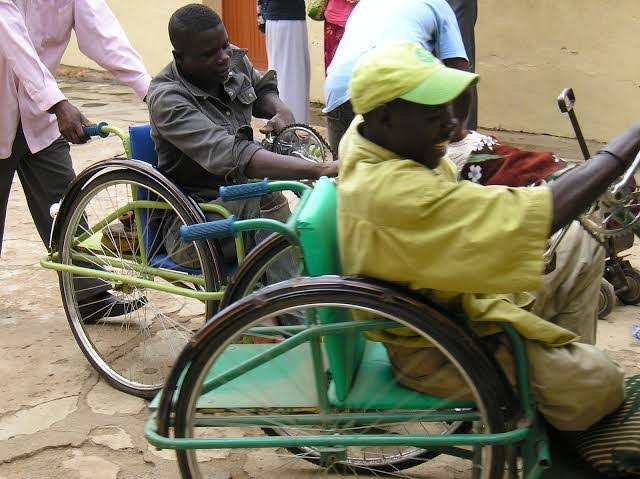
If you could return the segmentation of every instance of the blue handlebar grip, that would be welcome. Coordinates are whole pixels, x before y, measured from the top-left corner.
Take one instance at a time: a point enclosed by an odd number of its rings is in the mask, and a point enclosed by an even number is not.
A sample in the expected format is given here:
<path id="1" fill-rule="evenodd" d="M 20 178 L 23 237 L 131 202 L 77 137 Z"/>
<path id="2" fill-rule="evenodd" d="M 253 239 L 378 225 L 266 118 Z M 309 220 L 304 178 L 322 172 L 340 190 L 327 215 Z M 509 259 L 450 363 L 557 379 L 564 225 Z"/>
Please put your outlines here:
<path id="1" fill-rule="evenodd" d="M 255 182 L 237 185 L 227 186 L 220 187 L 219 192 L 220 198 L 224 201 L 232 201 L 242 199 L 265 196 L 269 194 L 268 185 L 268 179 L 266 178 L 259 182 Z"/>
<path id="2" fill-rule="evenodd" d="M 234 215 L 227 218 L 228 219 L 202 223 L 190 226 L 182 225 L 179 229 L 179 234 L 183 242 L 189 242 L 203 240 L 224 238 L 231 237 L 235 237 L 239 234 L 235 228 L 234 223 L 236 219 Z"/>
<path id="3" fill-rule="evenodd" d="M 98 125 L 86 126 L 83 127 L 83 131 L 86 135 L 90 137 L 95 136 L 99 136 L 105 138 L 110 134 L 106 132 L 102 132 L 101 127 L 109 125 L 105 122 L 100 122 Z"/>

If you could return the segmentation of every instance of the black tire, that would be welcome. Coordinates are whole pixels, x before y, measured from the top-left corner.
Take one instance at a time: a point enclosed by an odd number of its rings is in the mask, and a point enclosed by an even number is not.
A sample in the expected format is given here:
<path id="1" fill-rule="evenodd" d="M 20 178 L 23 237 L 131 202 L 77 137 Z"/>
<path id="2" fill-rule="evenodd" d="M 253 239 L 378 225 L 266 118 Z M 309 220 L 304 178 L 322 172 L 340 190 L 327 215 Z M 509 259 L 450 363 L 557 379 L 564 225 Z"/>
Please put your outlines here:
<path id="1" fill-rule="evenodd" d="M 224 295 L 220 303 L 220 310 L 247 296 L 256 290 L 267 285 L 268 282 L 265 276 L 265 272 L 273 262 L 277 260 L 284 254 L 291 253 L 297 258 L 299 255 L 297 247 L 290 242 L 287 238 L 275 232 L 269 236 L 250 251 L 242 262 L 233 276 L 230 280 L 225 289 Z"/>
<path id="2" fill-rule="evenodd" d="M 196 415 L 196 405 L 203 381 L 219 356 L 228 346 L 236 344 L 248 329 L 294 308 L 331 306 L 373 312 L 375 316 L 394 320 L 421 333 L 460 367 L 477 404 L 484 432 L 505 432 L 514 410 L 513 396 L 504 376 L 493 359 L 488 356 L 470 333 L 431 307 L 398 289 L 375 283 L 330 276 L 314 278 L 298 278 L 265 288 L 235 303 L 218 314 L 201 330 L 195 340 L 199 347 L 193 358 L 183 381 L 175 409 L 175 438 L 196 437 L 193 422 Z M 398 477 L 414 477 L 397 474 L 401 470 L 422 463 L 436 455 L 431 451 L 414 447 L 405 455 L 399 455 L 391 462 L 381 464 L 379 458 L 371 468 L 365 453 L 358 463 L 351 459 L 346 462 L 333 464 L 331 470 L 338 473 L 375 474 L 389 472 Z M 478 479 L 501 479 L 504 470 L 505 446 L 486 446 L 480 450 L 481 463 L 474 466 Z M 194 450 L 178 450 L 176 454 L 183 479 L 200 479 L 208 476 L 202 474 L 201 467 L 216 467 L 202 465 Z M 317 464 L 319 459 L 306 451 L 300 459 Z M 277 435 L 285 435 L 288 428 L 283 425 Z M 291 448 L 289 452 L 297 456 L 301 449 Z M 262 389 L 253 394 L 266 394 L 268 390 Z M 241 416 L 247 414 L 247 409 L 236 412 Z M 234 412 L 225 411 L 225 418 Z M 333 427 L 328 434 L 335 434 Z"/>
<path id="3" fill-rule="evenodd" d="M 63 272 L 58 275 L 63 303 L 71 329 L 80 348 L 95 370 L 113 387 L 126 393 L 145 398 L 153 397 L 161 388 L 176 358 L 183 346 L 217 309 L 217 302 L 199 300 L 153 289 L 132 286 L 115 281 L 103 282 L 91 276 Z M 208 242 L 193 242 L 193 251 L 200 270 L 199 274 L 188 273 L 178 279 L 167 280 L 157 274 L 140 269 L 149 266 L 149 262 L 143 262 L 140 252 L 140 240 L 134 224 L 128 231 L 124 231 L 122 220 L 114 218 L 89 238 L 90 246 L 73 244 L 75 237 L 133 199 L 132 187 L 145 188 L 154 200 L 167 203 L 180 222 L 187 225 L 201 222 L 203 217 L 198 208 L 168 182 L 162 182 L 137 171 L 117 170 L 101 174 L 84 185 L 78 195 L 59 213 L 58 262 L 69 265 L 88 266 L 92 269 L 177 285 L 187 293 L 191 291 L 217 291 L 220 285 L 220 273 L 213 248 Z M 138 308 L 117 317 L 104 317 L 98 312 L 95 316 L 82 318 L 78 304 L 79 300 L 90 295 L 96 284 L 103 290 L 120 300 L 138 303 Z M 154 271 L 164 271 L 169 267 L 157 257 Z M 144 209 L 150 217 L 157 217 L 159 209 Z M 163 227 L 158 227 L 153 234 L 156 240 Z M 155 222 L 149 221 L 147 227 Z"/>
<path id="4" fill-rule="evenodd" d="M 614 287 L 604 278 L 602 278 L 599 292 L 598 315 L 598 319 L 604 319 L 610 314 L 613 309 L 615 305 L 615 296 L 616 298 Z"/>
<path id="5" fill-rule="evenodd" d="M 636 305 L 640 303 L 640 273 L 633 268 L 625 267 L 623 271 L 628 287 L 627 291 L 616 293 L 621 302 L 627 305 Z"/>

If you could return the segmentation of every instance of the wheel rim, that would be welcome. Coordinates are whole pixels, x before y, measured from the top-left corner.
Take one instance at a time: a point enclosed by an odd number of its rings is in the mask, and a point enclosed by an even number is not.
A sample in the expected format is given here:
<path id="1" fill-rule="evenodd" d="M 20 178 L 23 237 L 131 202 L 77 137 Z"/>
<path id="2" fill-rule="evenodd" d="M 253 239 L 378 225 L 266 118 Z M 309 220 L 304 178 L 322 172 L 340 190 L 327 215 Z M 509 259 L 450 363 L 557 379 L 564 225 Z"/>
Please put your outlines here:
<path id="1" fill-rule="evenodd" d="M 393 477 L 424 477 L 424 472 L 419 464 L 430 460 L 434 455 L 423 457 L 427 451 L 412 446 L 399 452 L 382 452 L 375 457 L 375 452 L 371 457 L 364 452 L 359 452 L 357 458 L 350 449 L 348 459 L 334 466 L 335 471 L 358 475 L 366 471 L 377 476 L 379 473 L 392 472 Z M 188 450 L 182 453 L 188 465 L 189 472 L 183 477 L 206 478 L 215 470 L 215 457 L 208 452 Z M 262 449 L 258 453 L 271 458 L 264 461 L 270 462 L 275 457 L 283 460 L 277 463 L 279 477 L 298 477 L 295 467 L 289 476 L 283 469 L 286 463 L 300 459 L 313 460 L 313 450 L 305 447 L 300 454 L 294 454 L 289 450 L 281 450 L 271 451 L 271 456 Z M 186 424 L 184 436 L 178 437 L 201 437 L 214 433 L 208 428 L 198 428 L 193 424 L 201 418 L 197 411 L 198 394 L 191 394 L 188 398 L 185 418 Z M 204 367 L 193 385 L 189 385 L 192 391 L 200 391 L 208 370 L 212 367 L 221 356 L 220 350 L 242 342 L 238 339 L 246 333 L 239 333 L 225 341 L 224 346 L 209 356 Z M 479 448 L 480 463 L 475 466 L 474 479 L 494 477 L 492 471 L 490 447 Z M 261 319 L 253 322 L 249 327 L 272 323 L 275 317 L 284 314 L 293 314 L 296 308 L 286 308 L 265 316 Z M 275 428 L 289 435 L 304 435 L 309 434 L 308 428 L 277 427 L 279 424 L 272 424 Z M 406 460 L 416 460 L 418 465 L 415 470 L 403 471 L 397 464 Z M 411 326 L 400 318 L 375 311 L 376 317 L 382 317 L 395 321 L 404 326 Z M 484 418 L 478 422 L 477 432 L 488 433 L 489 429 Z M 480 417 L 486 418 L 486 405 L 479 401 L 478 406 Z M 351 305 L 331 302 L 330 307 L 355 309 Z M 225 414 L 247 414 L 247 410 L 231 410 L 227 408 Z M 479 396 L 473 384 L 469 384 L 473 394 L 477 399 Z M 456 424 L 450 431 L 442 430 L 435 434 L 445 434 L 460 426 Z M 272 471 L 261 476 L 252 474 L 252 477 L 272 477 Z M 325 434 L 337 434 L 336 429 L 325 430 Z M 260 394 L 269 394 L 268 390 L 257 388 Z M 327 306 L 327 303 L 309 305 L 309 307 Z M 356 308 L 362 311 L 373 312 L 364 308 Z M 458 364 L 456 360 L 448 355 L 454 364 Z M 417 427 L 425 428 L 421 423 L 417 423 Z M 445 460 L 444 465 L 449 464 L 450 458 Z M 319 434 L 315 428 L 311 434 Z M 434 467 L 443 467 L 441 463 Z M 469 477 L 473 474 L 469 468 Z M 382 469 L 381 465 L 390 466 Z M 356 429 L 364 429 L 351 427 L 352 431 Z M 467 373 L 462 372 L 463 377 Z"/>
<path id="2" fill-rule="evenodd" d="M 133 286 L 121 281 L 109 281 L 109 293 L 122 300 L 137 302 L 141 307 L 116 317 L 106 317 L 90 324 L 82 320 L 78 304 L 79 299 L 90 293 L 78 285 L 80 281 L 90 281 L 89 276 L 62 272 L 61 277 L 64 303 L 73 332 L 87 358 L 110 383 L 126 391 L 143 396 L 150 396 L 161 387 L 182 347 L 207 318 L 207 305 L 198 300 L 148 288 Z M 78 246 L 74 246 L 76 234 L 81 235 L 111 212 L 116 211 L 133 201 L 133 187 L 140 191 L 146 190 L 157 203 L 168 203 L 166 195 L 137 181 L 119 179 L 107 181 L 95 188 L 80 201 L 72 214 L 60 245 L 60 259 L 63 264 L 87 266 L 127 277 L 147 279 L 162 284 L 178 284 L 187 289 L 198 290 L 211 289 L 211 285 L 201 277 L 196 283 L 166 278 L 149 272 L 150 260 L 143 261 L 141 255 L 142 245 L 135 224 L 128 228 L 124 217 L 114 219 Z M 203 264 L 204 253 L 197 245 L 194 251 L 194 264 Z M 147 234 L 152 241 L 157 238 L 161 228 L 152 234 L 148 222 L 142 234 Z M 158 260 L 152 266 L 162 272 L 168 268 L 167 261 Z M 149 208 L 144 211 L 152 218 L 161 213 L 161 208 Z M 190 223 L 183 213 L 174 211 L 181 223 Z"/>
<path id="3" fill-rule="evenodd" d="M 607 297 L 605 291 L 603 291 L 602 285 L 599 292 L 599 297 L 598 310 L 601 314 L 606 308 L 608 303 Z"/>
<path id="4" fill-rule="evenodd" d="M 628 290 L 620 294 L 621 299 L 627 302 L 631 303 L 635 303 L 640 301 L 640 283 L 639 279 L 637 275 L 631 272 L 625 271 L 625 277 L 628 286 Z"/>

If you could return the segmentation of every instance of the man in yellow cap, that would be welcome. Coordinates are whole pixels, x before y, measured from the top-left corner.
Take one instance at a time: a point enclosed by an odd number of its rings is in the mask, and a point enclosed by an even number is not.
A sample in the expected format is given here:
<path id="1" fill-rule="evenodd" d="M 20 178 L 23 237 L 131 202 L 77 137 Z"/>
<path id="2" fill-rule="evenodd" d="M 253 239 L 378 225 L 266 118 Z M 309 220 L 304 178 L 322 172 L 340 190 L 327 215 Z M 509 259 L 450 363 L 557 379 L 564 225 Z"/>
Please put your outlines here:
<path id="1" fill-rule="evenodd" d="M 513 382 L 512 358 L 495 322 L 509 321 L 525 339 L 533 394 L 541 412 L 556 429 L 582 431 L 618 407 L 624 399 L 623 370 L 595 347 L 597 294 L 603 267 L 603 252 L 578 228 L 572 227 L 557 253 L 557 270 L 544 276 L 543 255 L 550 235 L 576 218 L 629 166 L 640 148 L 640 124 L 631 128 L 588 161 L 548 186 L 531 188 L 485 187 L 466 181 L 457 182 L 455 167 L 445 156 L 447 141 L 456 124 L 451 115 L 451 102 L 478 81 L 478 75 L 448 68 L 417 44 L 395 44 L 370 51 L 356 66 L 350 86 L 351 103 L 357 115 L 340 144 L 340 163 L 338 194 L 338 234 L 343 273 L 358 274 L 403 284 L 428 296 L 455 317 L 466 317 Z M 466 382 L 444 355 L 422 340 L 397 329 L 380 333 L 399 381 L 412 389 L 445 396 L 459 395 Z"/>

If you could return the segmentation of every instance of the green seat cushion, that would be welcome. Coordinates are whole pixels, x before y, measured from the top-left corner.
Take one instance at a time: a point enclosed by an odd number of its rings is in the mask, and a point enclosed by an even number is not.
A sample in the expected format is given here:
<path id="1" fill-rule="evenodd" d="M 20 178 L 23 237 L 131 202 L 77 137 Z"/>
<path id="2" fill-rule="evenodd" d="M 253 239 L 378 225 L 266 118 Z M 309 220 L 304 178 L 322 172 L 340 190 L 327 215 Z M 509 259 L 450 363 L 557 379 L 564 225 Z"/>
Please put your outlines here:
<path id="1" fill-rule="evenodd" d="M 197 408 L 205 410 L 246 408 L 270 408 L 315 409 L 318 404 L 309 344 L 305 343 L 263 364 L 199 398 Z M 223 352 L 207 375 L 208 380 L 271 348 L 276 344 L 232 344 Z M 150 404 L 150 409 L 155 410 L 159 399 L 159 393 Z"/>
<path id="2" fill-rule="evenodd" d="M 335 186 L 328 178 L 324 177 L 317 181 L 297 220 L 296 225 L 307 272 L 311 276 L 341 273 L 337 236 L 337 194 Z M 344 399 L 355 376 L 364 348 L 364 337 L 361 333 L 347 332 L 337 335 L 326 336 L 324 342 L 334 383 L 335 393 L 339 399 Z M 334 308 L 319 308 L 317 312 L 320 323 L 325 324 L 352 320 L 349 310 Z"/>
<path id="3" fill-rule="evenodd" d="M 640 477 L 640 376 L 634 376 L 626 379 L 626 399 L 621 407 L 584 432 L 579 433 L 577 437 L 577 449 L 581 456 L 596 470 L 607 477 Z"/>
<path id="4" fill-rule="evenodd" d="M 378 342 L 366 341 L 363 358 L 352 386 L 348 394 L 344 400 L 339 400 L 335 393 L 334 383 L 330 385 L 329 397 L 334 406 L 350 409 L 401 410 L 445 409 L 458 408 L 473 408 L 475 404 L 471 401 L 454 401 L 418 392 L 407 388 L 397 383 L 394 379 L 391 365 L 384 345 Z"/>
<path id="5" fill-rule="evenodd" d="M 306 203 L 297 220 L 296 225 L 307 271 L 310 276 L 315 276 L 341 273 L 338 248 L 336 223 L 337 195 L 335 186 L 327 177 L 322 177 L 316 183 Z"/>

